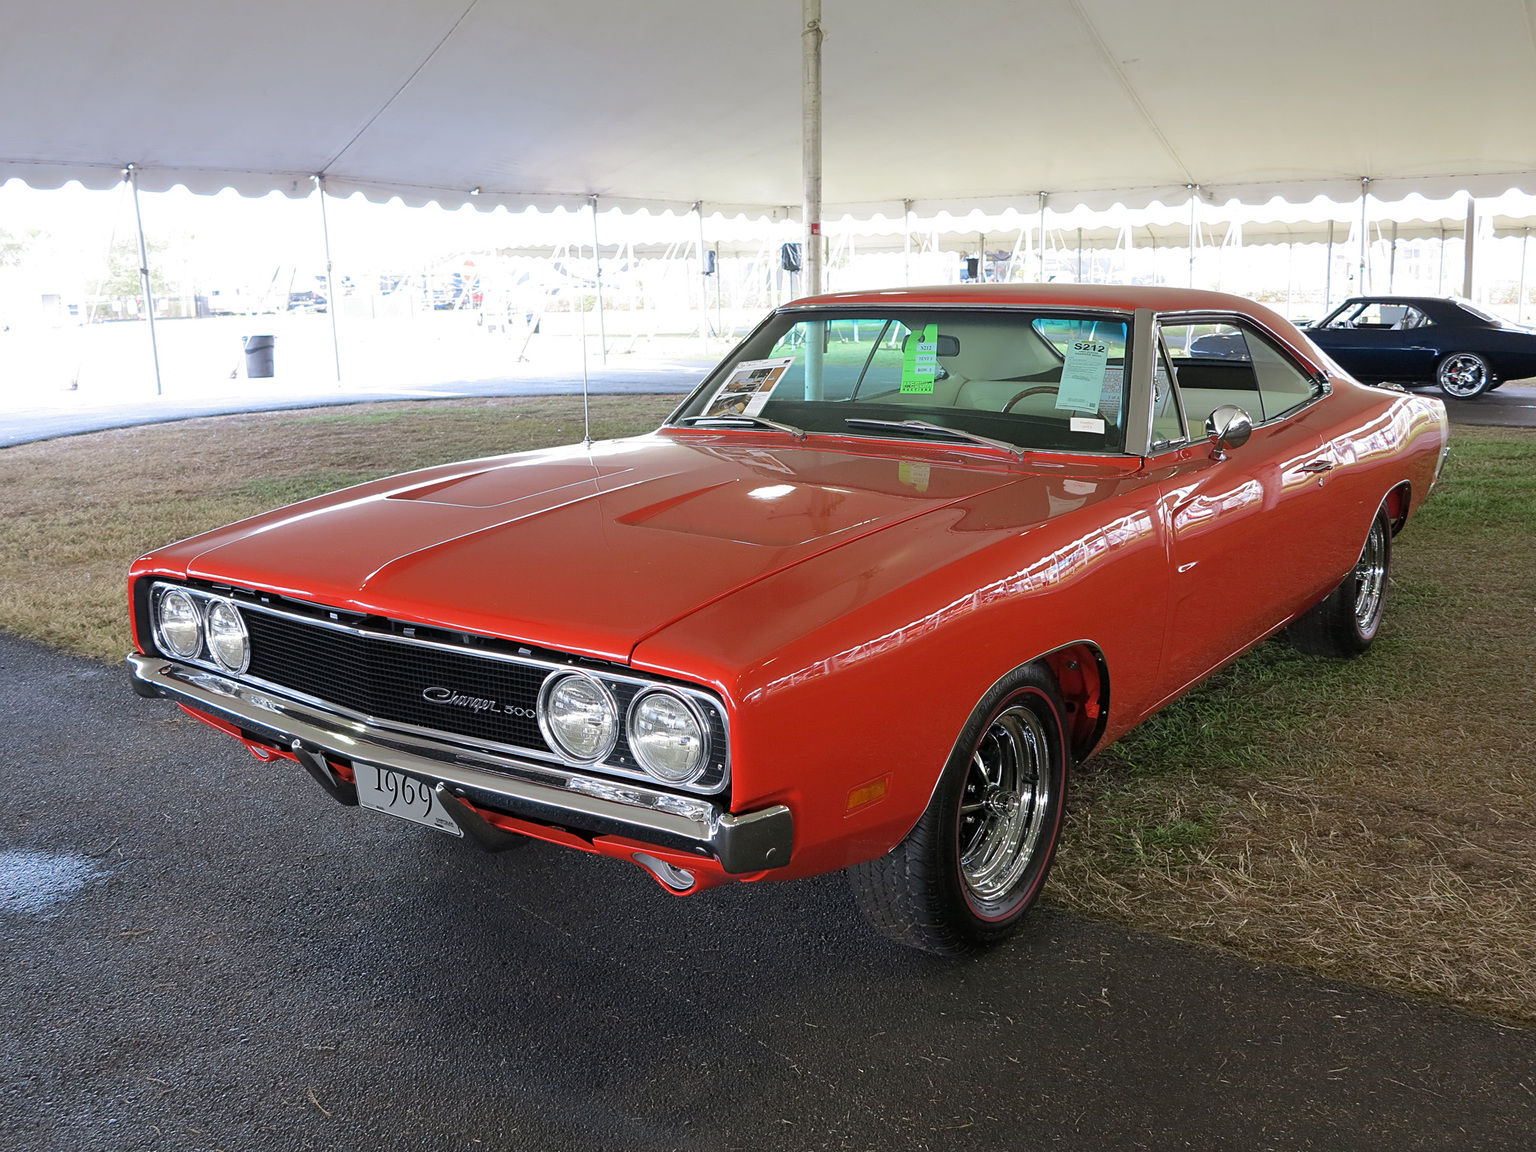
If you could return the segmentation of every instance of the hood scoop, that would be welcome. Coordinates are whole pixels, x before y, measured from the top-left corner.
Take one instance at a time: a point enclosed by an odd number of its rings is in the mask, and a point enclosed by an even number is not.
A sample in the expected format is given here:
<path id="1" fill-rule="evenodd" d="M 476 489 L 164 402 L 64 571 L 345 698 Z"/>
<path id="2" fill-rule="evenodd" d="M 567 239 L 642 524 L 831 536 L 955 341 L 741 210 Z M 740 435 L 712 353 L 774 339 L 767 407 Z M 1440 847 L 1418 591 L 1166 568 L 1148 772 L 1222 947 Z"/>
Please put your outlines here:
<path id="1" fill-rule="evenodd" d="M 594 468 L 586 461 L 568 463 L 532 461 L 479 471 L 392 494 L 389 499 L 406 500 L 464 508 L 491 508 L 506 505 L 538 495 L 561 493 L 582 485 L 592 486 L 596 476 Z M 623 472 L 610 472 L 607 478 L 618 476 Z"/>
<path id="2" fill-rule="evenodd" d="M 928 501 L 811 483 L 740 480 L 689 493 L 621 516 L 619 522 L 629 525 L 766 547 L 785 548 L 837 535 L 901 513 L 893 504 L 910 503 L 915 509 Z"/>

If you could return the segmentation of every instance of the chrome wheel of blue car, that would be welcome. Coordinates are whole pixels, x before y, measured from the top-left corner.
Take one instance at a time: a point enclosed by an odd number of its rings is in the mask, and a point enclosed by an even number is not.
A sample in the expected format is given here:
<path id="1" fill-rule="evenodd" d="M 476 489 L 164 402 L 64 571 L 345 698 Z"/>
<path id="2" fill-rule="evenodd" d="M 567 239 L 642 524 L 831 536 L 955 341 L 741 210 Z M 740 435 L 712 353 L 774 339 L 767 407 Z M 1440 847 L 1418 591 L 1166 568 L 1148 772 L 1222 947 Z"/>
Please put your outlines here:
<path id="1" fill-rule="evenodd" d="M 1491 389 L 1495 382 L 1491 367 L 1487 360 L 1479 354 L 1468 352 L 1448 354 L 1440 363 L 1437 370 L 1437 384 L 1446 396 L 1456 399 L 1467 399 L 1474 398 Z"/>

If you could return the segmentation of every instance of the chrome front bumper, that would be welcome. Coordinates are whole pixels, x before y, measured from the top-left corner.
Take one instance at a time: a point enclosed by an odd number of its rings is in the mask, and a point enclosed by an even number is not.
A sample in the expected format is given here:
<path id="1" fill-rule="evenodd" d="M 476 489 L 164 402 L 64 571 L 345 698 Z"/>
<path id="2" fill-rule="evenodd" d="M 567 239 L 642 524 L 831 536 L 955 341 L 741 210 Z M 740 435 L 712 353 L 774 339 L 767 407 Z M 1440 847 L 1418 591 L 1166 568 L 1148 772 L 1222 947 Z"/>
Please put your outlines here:
<path id="1" fill-rule="evenodd" d="M 531 760 L 495 755 L 371 725 L 236 682 L 206 670 L 161 657 L 131 653 L 127 659 L 139 694 L 167 697 L 233 725 L 280 748 L 322 753 L 349 763 L 378 766 L 431 782 L 440 782 L 472 802 L 521 818 L 597 835 L 608 834 L 715 856 L 726 873 L 743 874 L 781 867 L 789 863 L 793 837 L 793 814 L 783 804 L 736 816 L 708 800 L 657 791 L 629 782 L 594 776 Z"/>

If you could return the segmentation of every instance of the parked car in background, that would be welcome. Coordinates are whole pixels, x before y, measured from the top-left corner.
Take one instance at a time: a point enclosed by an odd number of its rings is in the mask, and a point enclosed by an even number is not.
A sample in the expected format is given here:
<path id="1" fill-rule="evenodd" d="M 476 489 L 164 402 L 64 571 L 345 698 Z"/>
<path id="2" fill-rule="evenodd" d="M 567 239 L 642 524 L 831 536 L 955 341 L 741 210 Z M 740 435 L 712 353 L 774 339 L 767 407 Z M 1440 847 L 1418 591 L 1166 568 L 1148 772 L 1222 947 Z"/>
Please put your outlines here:
<path id="1" fill-rule="evenodd" d="M 1500 320 L 1459 299 L 1389 295 L 1352 297 L 1317 324 L 1305 329 L 1306 335 L 1355 378 L 1368 383 L 1436 384 L 1448 398 L 1471 399 L 1497 388 L 1506 380 L 1536 377 L 1536 331 Z"/>
<path id="2" fill-rule="evenodd" d="M 1204 291 L 1102 286 L 1010 285 L 831 294 L 776 309 L 653 434 L 435 467 L 299 503 L 159 549 L 133 564 L 129 585 L 135 690 L 172 699 L 280 771 L 302 768 L 332 797 L 502 850 L 536 839 L 637 864 L 670 893 L 846 870 L 866 918 L 895 940 L 943 954 L 965 952 L 1007 937 L 1040 893 L 1058 842 L 1072 767 L 1282 628 L 1307 652 L 1346 657 L 1370 646 L 1382 618 L 1393 538 L 1429 494 L 1447 449 L 1445 407 L 1438 399 L 1368 387 L 1339 375 L 1297 329 L 1260 304 Z M 1203 339 L 1229 347 L 1223 356 L 1191 353 Z"/>

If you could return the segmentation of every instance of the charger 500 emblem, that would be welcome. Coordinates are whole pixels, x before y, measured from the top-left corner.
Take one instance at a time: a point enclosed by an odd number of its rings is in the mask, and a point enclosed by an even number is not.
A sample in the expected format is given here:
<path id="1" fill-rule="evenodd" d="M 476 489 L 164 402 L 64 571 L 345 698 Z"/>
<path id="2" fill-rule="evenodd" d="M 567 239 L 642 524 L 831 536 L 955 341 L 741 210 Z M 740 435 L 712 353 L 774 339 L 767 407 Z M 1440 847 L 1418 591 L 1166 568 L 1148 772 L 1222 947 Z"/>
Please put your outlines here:
<path id="1" fill-rule="evenodd" d="M 446 687 L 430 686 L 422 690 L 422 697 L 432 703 L 466 708 L 478 714 L 486 712 L 502 714 L 531 719 L 535 718 L 534 709 L 501 704 L 494 699 L 466 696 Z"/>

